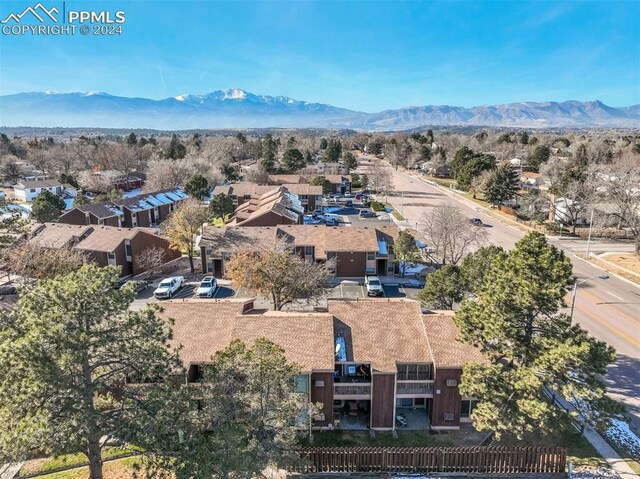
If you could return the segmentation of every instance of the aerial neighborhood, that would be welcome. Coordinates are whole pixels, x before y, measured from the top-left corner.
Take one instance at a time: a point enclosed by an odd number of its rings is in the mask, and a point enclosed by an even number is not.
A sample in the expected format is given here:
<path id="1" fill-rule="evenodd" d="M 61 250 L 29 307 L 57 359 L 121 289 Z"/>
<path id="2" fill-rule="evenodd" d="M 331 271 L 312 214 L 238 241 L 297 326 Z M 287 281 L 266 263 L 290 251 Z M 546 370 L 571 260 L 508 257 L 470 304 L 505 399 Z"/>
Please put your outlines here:
<path id="1" fill-rule="evenodd" d="M 633 319 L 638 312 L 624 301 L 605 312 L 619 321 L 612 336 L 597 328 L 602 303 L 582 286 L 606 283 L 626 300 L 624 281 L 634 282 L 633 262 L 638 258 L 640 155 L 637 141 L 618 133 L 594 133 L 587 138 L 525 131 L 480 131 L 471 136 L 430 130 L 410 135 L 353 134 L 337 136 L 300 133 L 276 136 L 255 133 L 92 137 L 87 134 L 42 139 L 2 136 L 3 211 L 1 303 L 4 317 L 35 331 L 57 331 L 67 317 L 96 322 L 79 336 L 134 346 L 125 357 L 107 347 L 87 363 L 121 364 L 84 384 L 98 396 L 113 387 L 117 404 L 151 408 L 143 391 L 153 386 L 165 414 L 133 424 L 119 407 L 99 411 L 80 401 L 77 407 L 118 416 L 114 429 L 100 434 L 124 438 L 158 458 L 173 454 L 186 465 L 195 461 L 177 444 L 159 445 L 142 433 L 147 428 L 173 428 L 158 421 L 179 413 L 180 393 L 195 401 L 202 417 L 217 424 L 221 442 L 229 440 L 225 425 L 235 413 L 255 418 L 253 395 L 237 403 L 233 415 L 214 399 L 220 389 L 261 391 L 260 381 L 274 381 L 284 388 L 278 397 L 256 393 L 292 432 L 277 462 L 301 445 L 343 446 L 340 433 L 348 430 L 366 444 L 425 446 L 511 446 L 518 441 L 555 445 L 553 464 L 536 460 L 540 468 L 564 468 L 573 443 L 589 442 L 585 431 L 592 426 L 623 455 L 633 456 L 633 449 L 625 449 L 639 416 L 634 393 L 620 393 L 614 376 L 602 376 L 624 356 L 634 356 Z M 45 393 L 6 383 L 1 397 L 6 401 L 35 401 Z M 180 430 L 191 431 L 190 451 L 204 440 L 199 419 L 181 423 Z M 0 416 L 18 429 L 32 415 Z M 6 339 L 30 347 L 17 328 Z M 77 374 L 57 371 L 57 381 L 79 380 Z M 259 423 L 246 419 L 243 434 L 253 434 Z M 99 457 L 109 453 L 98 437 L 94 452 Z M 225 387 L 225 375 L 246 377 Z M 47 354 L 36 362 L 43 371 L 49 367 Z M 44 148 L 49 152 L 45 162 L 32 152 Z M 115 321 L 113 329 L 102 329 L 103 321 Z M 16 444 L 16 455 L 32 454 Z M 264 370 L 256 357 L 273 365 Z"/>

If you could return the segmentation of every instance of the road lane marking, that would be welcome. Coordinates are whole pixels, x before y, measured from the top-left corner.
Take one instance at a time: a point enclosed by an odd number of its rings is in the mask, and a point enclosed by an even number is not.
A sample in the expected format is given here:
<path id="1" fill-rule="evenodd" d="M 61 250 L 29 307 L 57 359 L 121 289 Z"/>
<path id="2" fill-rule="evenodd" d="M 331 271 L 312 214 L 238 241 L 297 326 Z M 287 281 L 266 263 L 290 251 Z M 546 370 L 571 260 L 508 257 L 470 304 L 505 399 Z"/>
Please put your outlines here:
<path id="1" fill-rule="evenodd" d="M 618 314 L 631 320 L 635 322 L 640 323 L 640 318 L 635 318 L 623 312 L 616 308 L 612 305 L 607 303 L 602 299 L 592 294 L 585 290 L 580 293 L 583 294 L 593 299 L 597 304 L 600 303 L 600 304 L 611 308 L 615 310 Z"/>
<path id="2" fill-rule="evenodd" d="M 624 299 L 618 296 L 610 291 L 607 291 L 607 293 L 619 300 L 622 301 L 624 301 Z"/>
<path id="3" fill-rule="evenodd" d="M 590 317 L 603 326 L 622 338 L 631 344 L 640 349 L 640 343 L 623 332 L 607 323 L 607 322 L 603 321 L 588 310 L 584 308 L 579 305 L 576 305 L 576 308 L 581 311 L 585 314 Z"/>

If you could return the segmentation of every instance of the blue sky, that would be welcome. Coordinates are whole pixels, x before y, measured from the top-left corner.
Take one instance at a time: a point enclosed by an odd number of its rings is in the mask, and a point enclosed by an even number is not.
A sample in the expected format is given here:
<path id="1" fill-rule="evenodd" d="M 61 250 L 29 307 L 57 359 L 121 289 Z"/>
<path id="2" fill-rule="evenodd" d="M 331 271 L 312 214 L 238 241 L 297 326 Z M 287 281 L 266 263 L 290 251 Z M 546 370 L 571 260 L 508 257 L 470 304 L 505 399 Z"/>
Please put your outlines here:
<path id="1" fill-rule="evenodd" d="M 369 112 L 411 105 L 442 104 L 469 106 L 523 101 L 600 100 L 614 107 L 640 103 L 640 1 L 543 1 L 345 2 L 267 1 L 255 2 L 183 1 L 67 0 L 67 9 L 95 9 L 124 10 L 127 18 L 121 37 L 0 37 L 0 95 L 28 91 L 104 91 L 117 95 L 159 99 L 186 93 L 203 93 L 235 86 L 257 94 L 281 95 Z M 3 0 L 0 6 L 1 17 L 37 2 Z M 46 7 L 62 4 L 62 0 L 42 0 Z"/>

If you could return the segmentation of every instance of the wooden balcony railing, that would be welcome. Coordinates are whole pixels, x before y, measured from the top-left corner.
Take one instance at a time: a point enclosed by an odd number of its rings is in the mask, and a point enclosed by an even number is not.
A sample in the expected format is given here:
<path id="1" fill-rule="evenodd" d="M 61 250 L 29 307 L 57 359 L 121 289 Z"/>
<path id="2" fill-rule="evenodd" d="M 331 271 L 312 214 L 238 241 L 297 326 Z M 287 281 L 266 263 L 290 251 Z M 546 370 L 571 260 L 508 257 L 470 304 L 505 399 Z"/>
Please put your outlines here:
<path id="1" fill-rule="evenodd" d="M 371 396 L 371 383 L 334 383 L 334 399 L 348 399 L 355 396 Z"/>

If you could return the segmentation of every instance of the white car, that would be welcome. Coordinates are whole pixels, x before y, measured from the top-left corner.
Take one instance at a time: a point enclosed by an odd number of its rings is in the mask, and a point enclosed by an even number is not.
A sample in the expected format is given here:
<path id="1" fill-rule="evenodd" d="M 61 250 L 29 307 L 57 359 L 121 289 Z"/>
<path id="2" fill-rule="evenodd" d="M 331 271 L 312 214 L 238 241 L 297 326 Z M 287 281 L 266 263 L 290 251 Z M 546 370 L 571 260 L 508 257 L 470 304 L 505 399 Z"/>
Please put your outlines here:
<path id="1" fill-rule="evenodd" d="M 365 284 L 368 296 L 383 296 L 384 292 L 380 279 L 376 276 L 365 276 Z"/>
<path id="2" fill-rule="evenodd" d="M 154 297 L 158 299 L 169 299 L 183 287 L 184 283 L 184 276 L 177 276 L 163 279 L 160 283 L 154 292 Z"/>
<path id="3" fill-rule="evenodd" d="M 210 298 L 214 295 L 217 288 L 217 283 L 215 278 L 211 276 L 208 276 L 203 278 L 198 287 L 196 291 L 196 296 L 199 298 Z"/>

